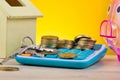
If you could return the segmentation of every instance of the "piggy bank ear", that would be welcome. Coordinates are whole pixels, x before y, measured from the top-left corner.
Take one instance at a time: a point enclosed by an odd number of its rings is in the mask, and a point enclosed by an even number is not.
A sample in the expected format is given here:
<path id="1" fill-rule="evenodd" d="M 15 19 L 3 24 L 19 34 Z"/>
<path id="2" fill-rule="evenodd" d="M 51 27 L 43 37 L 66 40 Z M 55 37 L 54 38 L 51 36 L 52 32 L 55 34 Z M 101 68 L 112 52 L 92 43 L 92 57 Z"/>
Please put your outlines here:
<path id="1" fill-rule="evenodd" d="M 110 0 L 110 3 L 113 3 L 114 1 L 115 0 Z"/>
<path id="2" fill-rule="evenodd" d="M 114 3 L 114 0 L 110 0 L 110 4 L 108 8 L 108 15 L 110 13 L 111 7 Z"/>

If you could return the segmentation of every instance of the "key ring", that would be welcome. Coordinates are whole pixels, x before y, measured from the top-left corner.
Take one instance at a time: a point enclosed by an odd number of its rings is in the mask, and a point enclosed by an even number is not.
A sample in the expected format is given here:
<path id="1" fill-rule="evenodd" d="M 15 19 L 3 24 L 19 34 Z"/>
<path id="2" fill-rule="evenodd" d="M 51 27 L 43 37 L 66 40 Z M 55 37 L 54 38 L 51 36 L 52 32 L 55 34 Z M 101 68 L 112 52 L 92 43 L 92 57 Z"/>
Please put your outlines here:
<path id="1" fill-rule="evenodd" d="M 28 46 L 24 44 L 26 39 L 30 40 L 32 45 L 34 45 L 34 43 L 31 37 L 27 36 L 23 38 L 21 42 L 21 48 L 27 47 Z"/>

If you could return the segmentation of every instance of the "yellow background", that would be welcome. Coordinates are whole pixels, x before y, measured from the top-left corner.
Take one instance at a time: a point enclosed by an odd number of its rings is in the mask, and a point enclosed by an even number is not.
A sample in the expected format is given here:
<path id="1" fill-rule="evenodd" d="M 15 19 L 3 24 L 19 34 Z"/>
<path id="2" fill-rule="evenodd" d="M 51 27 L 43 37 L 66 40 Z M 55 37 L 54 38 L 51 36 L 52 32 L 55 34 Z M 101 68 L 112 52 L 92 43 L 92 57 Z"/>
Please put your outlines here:
<path id="1" fill-rule="evenodd" d="M 60 39 L 71 39 L 73 40 L 75 36 L 81 34 L 85 34 L 90 36 L 97 40 L 97 43 L 105 43 L 104 39 L 99 36 L 99 26 L 102 20 L 105 19 L 106 19 L 108 6 L 109 6 L 109 0 L 31 0 L 34 5 L 43 13 L 44 17 L 42 18 L 38 18 L 37 23 L 37 42 L 35 43 L 39 44 L 41 36 L 46 35 L 52 35 L 59 36 Z M 113 52 L 109 49 L 107 53 L 109 54 L 113 54 Z"/>

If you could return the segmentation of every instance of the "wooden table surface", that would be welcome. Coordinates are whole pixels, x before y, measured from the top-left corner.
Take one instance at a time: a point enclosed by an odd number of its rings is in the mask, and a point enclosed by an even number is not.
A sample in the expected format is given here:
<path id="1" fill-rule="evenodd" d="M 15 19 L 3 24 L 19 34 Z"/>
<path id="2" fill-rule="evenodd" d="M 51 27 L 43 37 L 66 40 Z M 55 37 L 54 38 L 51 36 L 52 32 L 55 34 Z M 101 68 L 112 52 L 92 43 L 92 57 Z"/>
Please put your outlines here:
<path id="1" fill-rule="evenodd" d="M 71 69 L 61 68 L 45 67 L 29 66 L 25 65 L 21 65 L 14 60 L 14 59 L 9 61 L 3 65 L 0 66 L 19 67 L 20 69 L 20 71 L 9 72 L 1 71 L 0 72 L 0 80 L 120 80 L 120 64 L 117 60 L 116 56 L 105 56 L 102 60 L 95 64 L 85 69 Z"/>

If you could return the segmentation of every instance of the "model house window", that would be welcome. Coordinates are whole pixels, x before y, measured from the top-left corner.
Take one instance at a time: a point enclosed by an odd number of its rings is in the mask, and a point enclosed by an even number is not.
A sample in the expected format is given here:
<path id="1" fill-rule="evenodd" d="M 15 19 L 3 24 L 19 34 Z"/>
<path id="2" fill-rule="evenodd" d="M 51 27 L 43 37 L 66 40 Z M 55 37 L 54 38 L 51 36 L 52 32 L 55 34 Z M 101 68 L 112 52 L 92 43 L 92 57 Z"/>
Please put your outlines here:
<path id="1" fill-rule="evenodd" d="M 6 0 L 6 1 L 10 6 L 15 7 L 20 7 L 25 6 L 18 0 Z"/>

